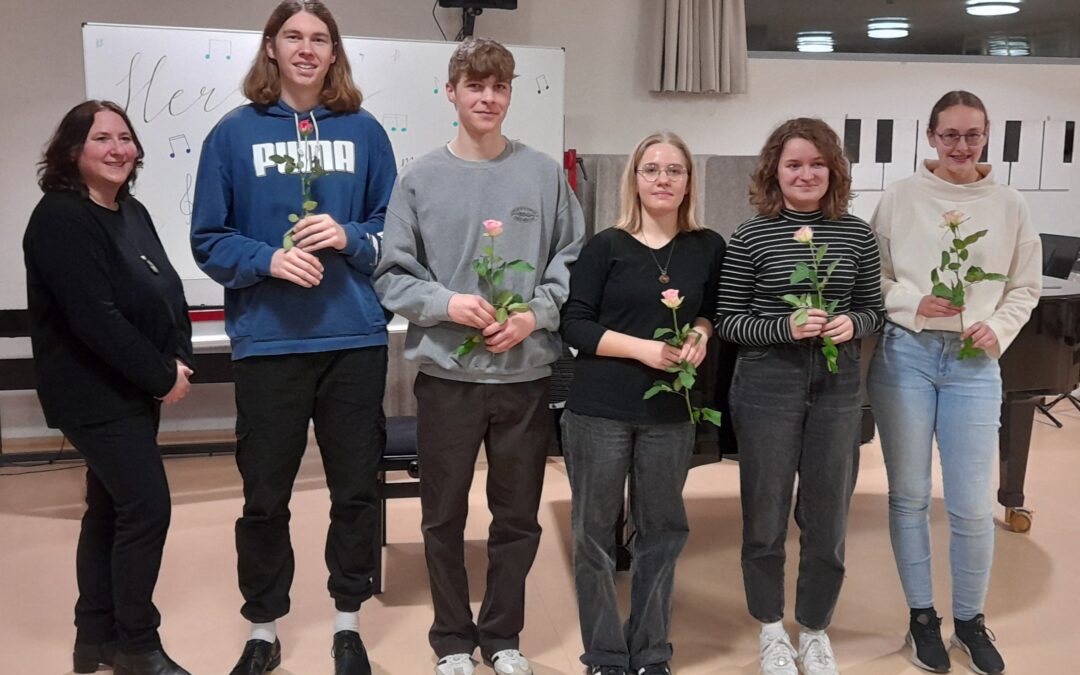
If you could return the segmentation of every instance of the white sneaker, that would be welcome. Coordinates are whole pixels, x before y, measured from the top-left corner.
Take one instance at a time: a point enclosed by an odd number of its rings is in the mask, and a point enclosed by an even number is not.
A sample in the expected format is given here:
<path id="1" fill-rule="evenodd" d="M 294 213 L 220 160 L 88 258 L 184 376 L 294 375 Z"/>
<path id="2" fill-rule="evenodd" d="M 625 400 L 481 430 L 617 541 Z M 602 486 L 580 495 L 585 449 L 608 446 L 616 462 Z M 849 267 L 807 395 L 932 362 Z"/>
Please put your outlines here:
<path id="1" fill-rule="evenodd" d="M 474 675 L 475 667 L 475 663 L 470 654 L 464 653 L 459 653 L 446 656 L 439 660 L 435 667 L 435 671 L 436 675 Z"/>
<path id="2" fill-rule="evenodd" d="M 491 665 L 494 671 L 499 674 L 512 675 L 533 675 L 533 672 L 527 659 L 523 656 L 521 652 L 515 649 L 507 649 L 496 652 L 491 658 Z"/>
<path id="3" fill-rule="evenodd" d="M 798 675 L 798 670 L 796 664 L 796 652 L 786 633 L 780 637 L 769 638 L 764 635 L 759 636 L 761 675 Z"/>
<path id="4" fill-rule="evenodd" d="M 829 639 L 825 633 L 815 634 L 801 632 L 798 659 L 805 675 L 840 675 Z"/>

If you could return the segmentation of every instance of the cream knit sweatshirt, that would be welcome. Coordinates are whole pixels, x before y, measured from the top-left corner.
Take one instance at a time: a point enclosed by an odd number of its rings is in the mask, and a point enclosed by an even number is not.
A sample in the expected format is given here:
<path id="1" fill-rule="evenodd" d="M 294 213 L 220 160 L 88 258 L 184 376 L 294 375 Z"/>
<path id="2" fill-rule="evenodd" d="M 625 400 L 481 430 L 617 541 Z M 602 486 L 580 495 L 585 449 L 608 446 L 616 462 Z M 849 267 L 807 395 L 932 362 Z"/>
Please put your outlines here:
<path id="1" fill-rule="evenodd" d="M 964 328 L 981 320 L 993 330 L 998 339 L 998 349 L 987 350 L 990 356 L 998 358 L 1013 341 L 1038 302 L 1041 289 L 1041 241 L 1030 221 L 1028 205 L 1014 188 L 996 184 L 989 165 L 978 165 L 980 180 L 958 186 L 933 174 L 937 161 L 926 161 L 915 175 L 897 182 L 887 189 L 872 218 L 871 225 L 877 234 L 881 255 L 882 287 L 888 320 L 912 331 L 932 330 L 961 331 L 961 317 L 929 318 L 916 314 L 919 303 L 932 289 L 930 273 L 940 263 L 941 253 L 949 248 L 950 236 L 941 215 L 950 210 L 962 211 L 968 219 L 961 227 L 962 237 L 986 228 L 988 234 L 969 248 L 970 257 L 963 265 L 961 273 L 970 265 L 977 265 L 985 271 L 1007 274 L 1008 282 L 981 282 L 968 287 L 963 318 Z M 948 283 L 952 274 L 941 273 L 942 280 Z"/>

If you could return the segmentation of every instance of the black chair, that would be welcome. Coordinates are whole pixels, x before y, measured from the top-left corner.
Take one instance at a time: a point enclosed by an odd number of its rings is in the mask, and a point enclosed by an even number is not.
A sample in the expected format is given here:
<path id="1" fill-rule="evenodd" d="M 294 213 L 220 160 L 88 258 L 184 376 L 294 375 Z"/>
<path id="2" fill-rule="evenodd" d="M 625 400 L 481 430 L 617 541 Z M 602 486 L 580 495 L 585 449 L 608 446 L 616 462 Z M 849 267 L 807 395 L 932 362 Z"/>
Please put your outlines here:
<path id="1" fill-rule="evenodd" d="M 417 447 L 416 416 L 402 416 L 386 418 L 386 445 L 377 476 L 379 495 L 378 539 L 380 548 L 375 557 L 376 561 L 373 577 L 374 594 L 381 594 L 383 571 L 381 547 L 386 545 L 387 516 L 386 499 L 419 497 L 420 477 Z M 387 482 L 387 473 L 392 471 L 404 471 L 409 475 L 409 480 Z"/>
<path id="2" fill-rule="evenodd" d="M 1080 266 L 1080 237 L 1041 233 L 1043 276 L 1065 279 L 1069 278 L 1073 270 Z M 1036 404 L 1036 409 L 1045 416 L 1058 428 L 1063 428 L 1062 422 L 1050 412 L 1054 406 L 1064 400 L 1068 400 L 1080 412 L 1080 401 L 1070 393 L 1064 393 L 1058 395 L 1050 401 Z"/>

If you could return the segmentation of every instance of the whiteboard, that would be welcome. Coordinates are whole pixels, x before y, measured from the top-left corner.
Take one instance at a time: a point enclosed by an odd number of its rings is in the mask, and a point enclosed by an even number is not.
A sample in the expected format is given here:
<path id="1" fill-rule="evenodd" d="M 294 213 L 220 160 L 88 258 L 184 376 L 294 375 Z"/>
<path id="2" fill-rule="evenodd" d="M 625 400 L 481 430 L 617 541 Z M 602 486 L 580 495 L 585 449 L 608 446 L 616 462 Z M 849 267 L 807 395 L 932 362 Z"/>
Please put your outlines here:
<path id="1" fill-rule="evenodd" d="M 87 23 L 82 27 L 86 92 L 87 98 L 112 100 L 126 109 L 147 155 L 135 187 L 136 197 L 148 207 L 171 261 L 183 280 L 190 305 L 222 304 L 223 290 L 200 271 L 192 258 L 189 241 L 191 202 L 203 138 L 226 112 L 246 102 L 239 88 L 261 42 L 260 32 Z M 457 43 L 393 40 L 346 37 L 342 39 L 356 82 L 364 96 L 363 106 L 382 123 L 392 143 L 399 168 L 453 138 L 457 131 L 457 115 L 445 95 L 448 61 Z M 563 153 L 565 53 L 561 48 L 509 46 L 515 57 L 517 75 L 504 133 L 552 156 L 561 164 Z"/>

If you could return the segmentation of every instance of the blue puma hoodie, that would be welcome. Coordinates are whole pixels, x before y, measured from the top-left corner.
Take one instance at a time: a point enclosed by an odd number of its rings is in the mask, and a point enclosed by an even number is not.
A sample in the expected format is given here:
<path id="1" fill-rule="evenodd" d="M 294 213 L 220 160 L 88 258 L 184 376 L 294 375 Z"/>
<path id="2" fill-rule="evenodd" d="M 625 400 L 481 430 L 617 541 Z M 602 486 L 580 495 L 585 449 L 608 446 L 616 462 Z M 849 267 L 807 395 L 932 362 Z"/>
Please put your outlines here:
<path id="1" fill-rule="evenodd" d="M 373 289 L 370 277 L 379 260 L 385 210 L 396 178 L 396 164 L 388 136 L 369 112 L 335 113 L 321 106 L 300 114 L 281 101 L 270 107 L 248 104 L 226 114 L 204 140 L 198 171 L 192 217 L 191 244 L 196 262 L 208 276 L 225 286 L 226 330 L 231 340 L 233 360 L 251 356 L 319 352 L 387 344 L 386 318 Z M 326 249 L 316 252 L 325 269 L 321 284 L 309 289 L 270 276 L 271 257 L 292 225 L 288 219 L 289 213 L 302 213 L 301 179 L 270 159 L 274 156 L 319 157 L 327 174 L 312 182 L 312 199 L 318 203 L 313 213 L 327 213 L 346 229 L 348 245 L 341 251 Z M 298 130 L 305 120 L 313 129 L 305 141 Z"/>

